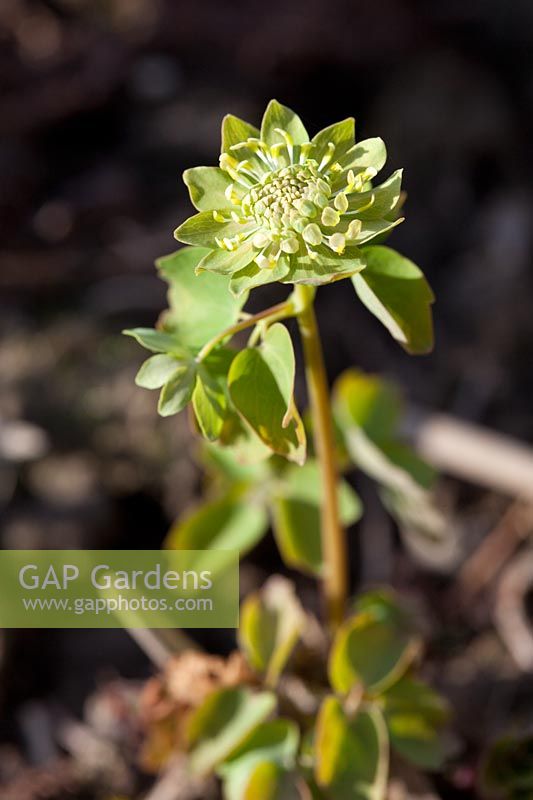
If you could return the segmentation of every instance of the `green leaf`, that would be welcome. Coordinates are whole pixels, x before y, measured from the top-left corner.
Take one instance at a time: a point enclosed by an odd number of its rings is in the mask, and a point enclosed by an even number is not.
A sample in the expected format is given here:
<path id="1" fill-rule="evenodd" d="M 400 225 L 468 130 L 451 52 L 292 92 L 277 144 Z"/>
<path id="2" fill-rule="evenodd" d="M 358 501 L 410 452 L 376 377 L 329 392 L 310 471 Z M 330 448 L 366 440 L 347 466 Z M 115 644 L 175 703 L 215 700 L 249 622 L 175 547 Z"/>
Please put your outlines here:
<path id="1" fill-rule="evenodd" d="M 309 137 L 305 128 L 300 118 L 292 110 L 275 100 L 271 100 L 267 107 L 262 120 L 261 131 L 261 139 L 269 145 L 275 144 L 279 142 L 284 142 L 283 136 L 279 133 L 277 129 L 281 129 L 287 132 L 295 145 L 300 145 L 309 141 Z"/>
<path id="2" fill-rule="evenodd" d="M 386 440 L 395 435 L 403 409 L 402 399 L 398 390 L 395 386 L 376 375 L 370 375 L 351 367 L 340 375 L 333 388 L 334 404 L 338 414 L 351 425 L 355 425 L 367 434 L 374 441 Z"/>
<path id="3" fill-rule="evenodd" d="M 245 141 L 250 138 L 259 138 L 260 134 L 259 130 L 255 127 L 233 115 L 229 114 L 223 118 L 222 125 L 222 133 L 221 152 L 229 152 L 232 146 Z"/>
<path id="4" fill-rule="evenodd" d="M 219 444 L 228 449 L 236 460 L 243 465 L 256 465 L 272 457 L 272 451 L 257 435 L 254 431 L 233 409 L 229 407 L 219 439 Z"/>
<path id="5" fill-rule="evenodd" d="M 417 559 L 433 568 L 442 569 L 454 562 L 458 552 L 458 532 L 436 505 L 430 490 L 435 482 L 435 472 L 410 449 L 396 438 L 396 430 L 401 407 L 392 387 L 376 377 L 349 370 L 338 379 L 333 391 L 335 416 L 338 428 L 342 434 L 346 448 L 354 464 L 379 483 L 383 503 L 397 522 L 406 545 Z"/>
<path id="6" fill-rule="evenodd" d="M 433 471 L 406 447 L 393 442 L 374 442 L 356 425 L 348 421 L 340 414 L 338 418 L 349 454 L 356 465 L 380 484 L 380 495 L 386 508 L 398 523 L 402 537 L 412 554 L 420 561 L 436 569 L 442 569 L 443 565 L 454 563 L 458 552 L 458 533 L 437 506 L 431 493 L 426 487 L 432 483 Z"/>
<path id="7" fill-rule="evenodd" d="M 180 412 L 188 403 L 191 399 L 196 381 L 196 367 L 193 362 L 178 368 L 171 379 L 163 386 L 159 399 L 158 406 L 158 413 L 162 416 L 166 417 Z"/>
<path id="8" fill-rule="evenodd" d="M 351 618 L 338 630 L 331 650 L 328 669 L 331 684 L 337 693 L 346 694 L 360 684 L 368 691 L 375 694 L 383 691 L 397 681 L 407 670 L 420 651 L 420 640 L 415 634 L 404 611 L 397 605 L 389 594 L 381 593 L 373 593 L 365 596 L 359 601 L 357 614 Z"/>
<path id="9" fill-rule="evenodd" d="M 196 381 L 196 364 L 190 350 L 185 349 L 182 342 L 176 334 L 150 329 L 139 328 L 123 332 L 133 337 L 146 348 L 159 353 L 146 360 L 138 372 L 135 380 L 137 385 L 149 389 L 155 389 L 163 387 L 159 397 L 158 408 L 159 415 L 166 417 L 178 413 L 187 405 L 191 398 Z"/>
<path id="10" fill-rule="evenodd" d="M 273 526 L 274 534 L 280 553 L 286 565 L 308 574 L 320 576 L 323 570 L 323 563 L 320 524 L 320 509 L 316 505 L 296 500 L 277 498 L 273 501 L 272 508 Z"/>
<path id="11" fill-rule="evenodd" d="M 340 700 L 330 695 L 324 701 L 320 710 L 316 725 L 315 754 L 315 777 L 318 785 L 326 791 L 326 797 L 332 800 L 384 800 L 387 786 L 389 758 L 387 732 L 383 718 L 377 706 L 367 706 L 360 709 L 354 718 L 349 717 L 343 709 Z"/>
<path id="12" fill-rule="evenodd" d="M 435 469 L 424 461 L 409 447 L 400 442 L 392 441 L 387 441 L 380 444 L 381 450 L 384 455 L 392 465 L 401 469 L 405 473 L 409 475 L 415 482 L 425 490 L 429 490 L 434 486 L 437 475 Z"/>
<path id="13" fill-rule="evenodd" d="M 284 784 L 288 785 L 286 770 L 292 768 L 295 762 L 299 741 L 299 732 L 297 726 L 291 721 L 281 718 L 258 725 L 218 770 L 224 781 L 224 795 L 227 800 L 245 800 L 249 798 L 255 800 L 268 800 L 272 798 L 279 800 L 282 796 L 278 793 Z"/>
<path id="14" fill-rule="evenodd" d="M 170 286 L 168 296 L 170 310 L 164 315 L 163 324 L 166 330 L 172 332 L 174 338 L 194 349 L 198 349 L 219 333 L 235 323 L 246 300 L 246 294 L 239 298 L 232 297 L 228 290 L 228 281 L 227 277 L 205 272 L 197 276 L 195 269 L 208 252 L 205 248 L 191 248 L 185 247 L 168 256 L 159 259 L 156 263 L 162 277 L 168 282 Z"/>
<path id="15" fill-rule="evenodd" d="M 174 235 L 176 239 L 186 244 L 203 246 L 213 248 L 218 247 L 216 239 L 230 238 L 234 237 L 238 234 L 244 234 L 249 233 L 256 229 L 256 224 L 251 224 L 241 223 L 233 221 L 219 222 L 215 220 L 212 211 L 203 211 L 190 217 L 175 230 Z"/>
<path id="16" fill-rule="evenodd" d="M 388 727 L 391 744 L 399 754 L 422 769 L 436 770 L 442 766 L 446 755 L 442 734 L 442 730 L 449 717 L 449 709 L 444 700 L 427 685 L 408 676 L 404 676 L 384 694 L 382 699 L 384 716 Z"/>
<path id="17" fill-rule="evenodd" d="M 321 575 L 323 566 L 320 527 L 320 510 L 322 499 L 322 482 L 318 462 L 309 458 L 303 467 L 291 466 L 284 473 L 280 482 L 275 486 L 271 502 L 275 537 L 282 556 L 287 565 L 314 575 Z M 349 526 L 360 518 L 362 510 L 361 503 L 357 495 L 345 481 L 339 481 L 339 510 L 343 525 Z"/>
<path id="18" fill-rule="evenodd" d="M 231 447 L 218 444 L 205 443 L 202 453 L 202 462 L 213 481 L 217 480 L 221 481 L 226 485 L 240 482 L 256 484 L 267 481 L 270 477 L 270 467 L 267 461 L 261 460 L 254 463 L 250 463 L 240 458 L 238 453 Z"/>
<path id="19" fill-rule="evenodd" d="M 334 155 L 332 161 L 340 161 L 353 146 L 355 138 L 355 121 L 352 116 L 337 123 L 331 125 L 323 129 L 313 137 L 312 141 L 315 146 L 313 153 L 315 160 L 319 163 L 328 150 L 328 143 L 333 143 L 335 147 Z"/>
<path id="20" fill-rule="evenodd" d="M 407 450 L 385 442 L 373 442 L 364 431 L 356 426 L 348 427 L 342 424 L 341 418 L 341 426 L 343 430 L 348 450 L 354 463 L 367 474 L 388 490 L 406 499 L 411 498 L 413 502 L 423 503 L 427 492 L 406 469 L 414 467 L 415 474 L 422 474 L 422 467 L 418 468 L 419 460 L 413 453 L 411 458 L 401 457 L 402 452 L 406 454 Z M 400 455 L 400 463 L 396 464 L 393 459 L 395 455 Z"/>
<path id="21" fill-rule="evenodd" d="M 298 727 L 293 721 L 282 718 L 264 722 L 257 726 L 237 748 L 233 751 L 231 755 L 225 762 L 220 772 L 225 773 L 238 762 L 242 763 L 242 759 L 252 756 L 256 760 L 266 760 L 290 767 L 294 764 L 297 755 L 300 737 Z"/>
<path id="22" fill-rule="evenodd" d="M 297 598 L 292 584 L 279 576 L 269 578 L 262 591 L 251 595 L 246 599 L 241 608 L 241 621 L 239 631 L 239 643 L 253 669 L 265 673 L 266 685 L 275 686 L 297 642 L 305 622 L 304 612 Z"/>
<path id="23" fill-rule="evenodd" d="M 214 549 L 227 550 L 239 550 L 241 557 L 256 545 L 265 534 L 268 528 L 268 521 L 266 513 L 262 506 L 252 502 L 242 492 L 237 486 L 232 492 L 226 493 L 224 497 L 204 504 L 197 510 L 179 519 L 171 529 L 165 541 L 165 547 L 169 549 L 190 550 Z"/>
<path id="24" fill-rule="evenodd" d="M 230 397 L 236 409 L 264 443 L 274 452 L 300 464 L 305 460 L 305 435 L 302 422 L 294 403 L 293 392 L 295 369 L 294 353 L 290 336 L 285 326 L 277 322 L 268 329 L 260 346 L 256 348 L 248 348 L 240 352 L 232 362 L 228 379 Z"/>
<path id="25" fill-rule="evenodd" d="M 184 364 L 182 360 L 173 356 L 164 354 L 158 354 L 151 357 L 144 362 L 137 374 L 135 380 L 136 385 L 148 389 L 156 389 L 160 388 L 174 376 L 176 372 L 183 370 Z"/>
<path id="26" fill-rule="evenodd" d="M 461 549 L 459 539 L 461 533 L 436 505 L 431 493 L 422 491 L 415 493 L 400 492 L 382 488 L 379 493 L 385 507 L 397 523 L 404 543 L 411 554 L 417 561 L 434 570 L 447 572 L 457 563 L 461 556 Z"/>
<path id="27" fill-rule="evenodd" d="M 216 441 L 220 436 L 224 422 L 228 412 L 227 381 L 228 372 L 235 352 L 226 348 L 218 348 L 210 353 L 198 366 L 198 378 L 192 399 L 196 418 L 203 436 L 210 441 Z"/>
<path id="28" fill-rule="evenodd" d="M 202 166 L 184 170 L 183 179 L 189 190 L 191 201 L 199 211 L 211 211 L 219 209 L 234 208 L 231 200 L 226 197 L 225 190 L 234 183 L 228 173 L 218 167 L 209 167 Z M 234 189 L 238 191 L 238 186 Z"/>
<path id="29" fill-rule="evenodd" d="M 367 265 L 363 273 L 355 275 L 352 280 L 359 298 L 366 306 L 383 324 L 397 341 L 411 354 L 428 353 L 433 348 L 433 328 L 431 310 L 434 296 L 422 272 L 414 263 L 384 245 L 364 248 Z"/>
<path id="30" fill-rule="evenodd" d="M 297 780 L 296 776 L 274 762 L 264 761 L 256 764 L 251 773 L 241 800 L 300 800 L 308 794 L 302 795 L 302 782 Z M 228 795 L 228 800 L 234 800 L 233 796 Z"/>
<path id="31" fill-rule="evenodd" d="M 269 692 L 253 693 L 247 688 L 233 688 L 216 691 L 192 714 L 187 727 L 189 744 L 192 749 L 190 754 L 189 765 L 192 771 L 197 774 L 206 774 L 232 754 L 246 738 L 256 726 L 265 720 L 274 710 L 276 703 L 275 695 Z"/>
<path id="32" fill-rule="evenodd" d="M 352 276 L 357 272 L 364 269 L 366 262 L 362 252 L 355 247 L 347 248 L 343 255 L 335 255 L 326 245 L 314 248 L 318 255 L 317 259 L 312 259 L 307 256 L 296 256 L 291 259 L 290 266 L 290 271 L 282 282 L 287 283 L 314 285 L 323 285 Z"/>
<path id="33" fill-rule="evenodd" d="M 176 335 L 153 329 L 143 328 L 136 328 L 134 329 L 124 330 L 123 334 L 134 338 L 137 342 L 150 351 L 158 353 L 168 353 L 187 360 L 190 356 L 190 354 Z"/>
<path id="34" fill-rule="evenodd" d="M 224 422 L 226 410 L 226 400 L 224 392 L 215 382 L 205 382 L 200 376 L 196 384 L 192 398 L 193 406 L 198 425 L 202 434 L 207 440 L 212 442 L 217 440 L 220 436 Z"/>

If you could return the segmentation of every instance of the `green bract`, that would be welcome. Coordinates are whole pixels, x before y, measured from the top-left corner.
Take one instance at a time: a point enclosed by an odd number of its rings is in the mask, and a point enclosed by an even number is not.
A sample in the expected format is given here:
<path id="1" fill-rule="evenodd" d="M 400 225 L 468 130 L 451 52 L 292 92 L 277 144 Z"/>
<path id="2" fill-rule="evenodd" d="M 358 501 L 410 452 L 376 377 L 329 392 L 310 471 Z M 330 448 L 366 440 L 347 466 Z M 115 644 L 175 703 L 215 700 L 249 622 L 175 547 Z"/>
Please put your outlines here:
<path id="1" fill-rule="evenodd" d="M 231 115 L 225 117 L 222 128 L 222 149 L 219 167 L 199 167 L 186 170 L 183 176 L 193 203 L 200 213 L 186 220 L 175 232 L 176 238 L 184 243 L 211 248 L 196 268 L 231 276 L 230 290 L 237 295 L 252 287 L 276 281 L 284 283 L 319 285 L 354 275 L 366 266 L 366 258 L 360 247 L 401 223 L 402 219 L 397 217 L 401 193 L 401 170 L 396 171 L 382 184 L 374 189 L 371 182 L 386 162 L 385 144 L 378 138 L 355 143 L 354 118 L 349 118 L 326 128 L 310 139 L 300 119 L 293 111 L 272 99 L 264 113 L 260 131 Z"/>

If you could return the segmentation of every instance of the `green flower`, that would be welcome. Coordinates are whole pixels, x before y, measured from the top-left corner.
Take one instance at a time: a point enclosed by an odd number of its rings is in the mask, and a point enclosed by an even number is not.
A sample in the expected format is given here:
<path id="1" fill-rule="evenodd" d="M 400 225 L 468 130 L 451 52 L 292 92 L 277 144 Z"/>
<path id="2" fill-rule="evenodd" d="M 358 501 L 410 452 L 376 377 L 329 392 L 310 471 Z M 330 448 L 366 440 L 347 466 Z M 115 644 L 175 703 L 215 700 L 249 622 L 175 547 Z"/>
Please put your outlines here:
<path id="1" fill-rule="evenodd" d="M 265 111 L 260 131 L 232 115 L 225 116 L 222 126 L 222 149 L 219 167 L 199 167 L 186 170 L 183 176 L 193 203 L 200 213 L 186 220 L 175 232 L 176 239 L 184 243 L 209 247 L 210 251 L 198 265 L 197 272 L 205 270 L 230 276 L 230 289 L 235 296 L 255 286 L 277 281 L 318 285 L 348 277 L 364 269 L 366 262 L 361 247 L 403 221 L 398 215 L 401 192 L 401 169 L 375 189 L 371 183 L 386 162 L 386 148 L 380 137 L 355 143 L 354 118 L 349 118 L 326 128 L 310 139 L 300 119 L 293 111 L 272 100 Z"/>

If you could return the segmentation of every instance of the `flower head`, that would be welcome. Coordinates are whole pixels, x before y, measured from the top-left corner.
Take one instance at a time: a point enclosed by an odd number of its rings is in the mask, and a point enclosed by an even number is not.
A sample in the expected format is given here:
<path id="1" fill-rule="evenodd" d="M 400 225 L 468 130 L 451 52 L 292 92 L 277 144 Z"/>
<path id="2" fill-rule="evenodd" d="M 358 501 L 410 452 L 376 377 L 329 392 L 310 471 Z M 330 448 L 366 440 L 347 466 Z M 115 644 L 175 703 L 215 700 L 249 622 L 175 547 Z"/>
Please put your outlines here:
<path id="1" fill-rule="evenodd" d="M 355 143 L 354 120 L 349 118 L 326 128 L 310 139 L 299 116 L 273 99 L 265 110 L 260 131 L 230 114 L 225 118 L 222 127 L 222 150 L 218 167 L 198 167 L 184 171 L 184 177 L 193 203 L 200 213 L 188 219 L 174 233 L 184 243 L 209 247 L 210 251 L 198 265 L 198 271 L 206 270 L 231 275 L 230 288 L 235 295 L 255 286 L 276 281 L 317 285 L 348 277 L 364 269 L 365 259 L 360 247 L 401 222 L 397 215 L 401 194 L 401 170 L 375 189 L 371 183 L 387 159 L 383 141 L 377 138 Z"/>

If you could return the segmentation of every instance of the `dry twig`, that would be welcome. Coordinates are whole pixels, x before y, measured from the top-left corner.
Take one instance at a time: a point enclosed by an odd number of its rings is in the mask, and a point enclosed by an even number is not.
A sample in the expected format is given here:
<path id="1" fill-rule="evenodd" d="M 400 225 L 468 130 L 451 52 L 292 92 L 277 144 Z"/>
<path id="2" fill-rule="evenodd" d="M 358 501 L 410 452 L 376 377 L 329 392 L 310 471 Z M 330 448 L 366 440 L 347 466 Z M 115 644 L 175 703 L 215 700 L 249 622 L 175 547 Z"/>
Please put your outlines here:
<path id="1" fill-rule="evenodd" d="M 494 621 L 499 634 L 504 642 L 517 665 L 524 671 L 529 672 L 533 671 L 533 628 L 527 614 L 526 597 L 533 584 L 533 549 L 525 553 L 520 553 L 509 565 L 505 570 L 499 583 L 494 610 Z"/>
<path id="2" fill-rule="evenodd" d="M 516 501 L 511 503 L 498 523 L 484 539 L 481 544 L 466 561 L 459 572 L 454 589 L 458 589 L 463 604 L 468 605 L 488 586 L 493 582 L 497 575 L 526 537 L 530 535 L 533 530 L 533 504 Z"/>
<path id="3" fill-rule="evenodd" d="M 171 657 L 186 650 L 196 650 L 200 648 L 182 631 L 177 629 L 153 629 L 127 628 L 126 630 L 131 637 L 139 646 L 158 669 L 162 669 L 167 663 Z"/>
<path id="4" fill-rule="evenodd" d="M 429 413 L 413 409 L 406 420 L 406 433 L 412 440 L 418 452 L 438 469 L 468 481 L 504 494 L 533 501 L 533 450 L 511 438 L 470 423 L 464 422 L 449 415 Z"/>

